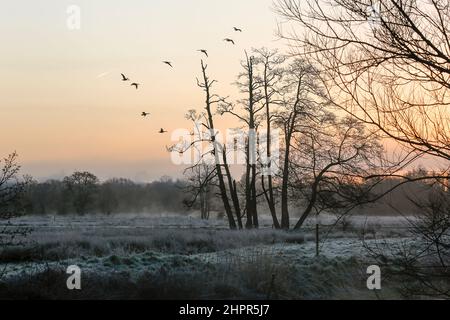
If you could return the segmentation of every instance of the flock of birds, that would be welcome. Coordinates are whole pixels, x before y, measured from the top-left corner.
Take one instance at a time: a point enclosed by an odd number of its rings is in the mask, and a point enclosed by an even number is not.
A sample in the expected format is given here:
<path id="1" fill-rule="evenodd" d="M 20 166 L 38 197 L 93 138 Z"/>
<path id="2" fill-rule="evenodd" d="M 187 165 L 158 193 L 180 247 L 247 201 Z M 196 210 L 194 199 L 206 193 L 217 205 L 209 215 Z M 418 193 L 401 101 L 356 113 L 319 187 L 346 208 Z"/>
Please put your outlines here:
<path id="1" fill-rule="evenodd" d="M 123 83 L 124 82 L 131 82 L 130 78 L 128 78 L 125 74 L 121 73 Z M 233 45 L 235 45 L 235 41 L 230 38 L 226 38 L 222 40 L 229 43 Z M 137 91 L 141 85 L 141 84 L 136 82 L 132 82 L 131 85 L 133 88 L 134 86 Z M 208 52 L 206 49 L 199 49 L 198 52 L 202 53 L 207 57 L 209 57 Z M 173 63 L 170 61 L 163 61 L 161 62 L 172 68 L 174 68 Z M 149 112 L 143 112 L 142 111 L 141 116 L 145 118 L 151 115 Z M 160 134 L 164 134 L 169 132 L 164 129 L 165 128 L 161 128 L 159 132 L 158 133 Z M 234 27 L 233 28 L 235 32 L 241 32 L 242 34 L 243 30 L 240 28 Z"/>

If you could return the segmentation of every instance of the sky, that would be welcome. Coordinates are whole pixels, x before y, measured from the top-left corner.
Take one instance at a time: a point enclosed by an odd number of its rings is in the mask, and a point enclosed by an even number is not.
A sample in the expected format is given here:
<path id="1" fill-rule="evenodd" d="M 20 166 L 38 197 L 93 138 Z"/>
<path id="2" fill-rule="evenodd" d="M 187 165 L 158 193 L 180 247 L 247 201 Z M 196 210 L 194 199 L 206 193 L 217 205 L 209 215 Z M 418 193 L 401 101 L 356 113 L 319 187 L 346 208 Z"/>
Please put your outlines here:
<path id="1" fill-rule="evenodd" d="M 30 174 L 37 179 L 58 178 L 78 170 L 91 171 L 101 178 L 124 177 L 140 181 L 150 181 L 167 175 L 176 177 L 181 175 L 182 168 L 173 166 L 165 146 L 172 144 L 170 132 L 179 128 L 190 128 L 190 123 L 183 118 L 188 109 L 202 109 L 203 93 L 196 87 L 196 78 L 200 73 L 200 60 L 203 56 L 196 49 L 207 49 L 211 58 L 207 60 L 211 77 L 218 80 L 217 92 L 223 95 L 236 95 L 236 90 L 232 84 L 236 79 L 245 50 L 254 47 L 283 47 L 275 35 L 277 17 L 272 10 L 272 0 L 164 0 L 70 0 L 10 1 L 2 0 L 0 14 L 0 38 L 2 42 L 0 53 L 0 157 L 17 150 L 22 166 L 22 173 Z M 68 14 L 67 9 L 71 4 L 81 8 L 81 30 L 70 30 L 67 26 Z M 137 91 L 121 81 L 121 72 L 143 86 Z M 236 47 L 224 42 L 224 37 L 235 38 Z M 173 70 L 163 64 L 161 60 L 171 60 L 175 66 Z M 163 126 L 170 133 L 162 136 L 156 132 Z M 142 111 L 150 112 L 152 117 L 145 119 L 139 116 Z M 243 34 L 232 31 L 234 26 L 242 28 Z"/>

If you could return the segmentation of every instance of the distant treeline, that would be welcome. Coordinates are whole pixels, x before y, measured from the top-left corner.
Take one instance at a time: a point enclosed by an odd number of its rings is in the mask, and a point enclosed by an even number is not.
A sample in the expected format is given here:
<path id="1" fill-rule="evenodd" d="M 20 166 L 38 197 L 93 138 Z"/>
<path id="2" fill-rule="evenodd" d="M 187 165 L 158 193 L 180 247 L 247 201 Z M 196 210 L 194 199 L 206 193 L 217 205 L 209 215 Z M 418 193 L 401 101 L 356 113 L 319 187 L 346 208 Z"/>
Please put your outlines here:
<path id="1" fill-rule="evenodd" d="M 185 183 L 179 180 L 163 179 L 150 183 L 142 184 L 126 179 L 112 179 L 101 183 L 93 174 L 86 172 L 78 172 L 61 180 L 51 180 L 41 183 L 33 181 L 27 185 L 26 193 L 23 199 L 23 206 L 26 214 L 31 215 L 55 214 L 59 215 L 78 214 L 91 214 L 98 213 L 103 214 L 126 213 L 162 213 L 166 212 L 177 213 L 184 213 L 188 210 L 183 204 L 185 189 Z"/>
<path id="2" fill-rule="evenodd" d="M 199 203 L 192 205 L 186 205 L 187 200 L 191 197 L 189 181 L 165 178 L 149 183 L 137 183 L 127 179 L 119 178 L 111 179 L 101 183 L 94 174 L 87 172 L 76 172 L 60 180 L 49 180 L 45 182 L 29 181 L 26 185 L 25 193 L 22 199 L 21 211 L 28 215 L 39 215 L 52 214 L 56 215 L 87 214 L 148 213 L 176 213 L 185 214 L 192 210 L 199 210 Z M 396 215 L 400 212 L 407 214 L 414 214 L 418 213 L 414 202 L 427 200 L 433 193 L 433 188 L 428 181 L 423 181 L 406 184 L 395 189 L 386 197 L 371 205 L 355 208 L 354 213 L 372 215 Z M 380 184 L 373 190 L 377 194 L 382 194 L 399 183 L 398 179 L 390 178 Z M 207 198 L 208 206 L 214 211 L 221 211 L 220 201 L 213 195 L 217 192 L 214 188 L 215 192 L 211 192 Z M 258 205 L 263 212 L 269 215 L 269 210 L 261 197 Z M 301 204 L 294 201 L 290 203 L 295 212 L 303 209 Z M 413 177 L 415 172 L 410 173 Z"/>

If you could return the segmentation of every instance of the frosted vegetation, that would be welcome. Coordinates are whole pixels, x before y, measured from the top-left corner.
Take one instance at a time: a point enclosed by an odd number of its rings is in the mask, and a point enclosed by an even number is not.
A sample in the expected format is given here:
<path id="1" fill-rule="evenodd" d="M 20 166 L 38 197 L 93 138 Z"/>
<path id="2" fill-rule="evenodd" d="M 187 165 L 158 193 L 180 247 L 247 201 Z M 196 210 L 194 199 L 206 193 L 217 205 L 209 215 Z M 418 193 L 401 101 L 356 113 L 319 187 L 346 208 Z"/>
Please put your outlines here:
<path id="1" fill-rule="evenodd" d="M 394 243 L 408 242 L 408 231 L 400 218 L 386 217 L 373 217 L 369 219 L 356 217 L 330 228 L 335 218 L 331 215 L 322 219 L 320 256 L 316 257 L 316 243 L 311 219 L 303 232 L 284 232 L 267 227 L 260 230 L 232 231 L 226 229 L 226 221 L 218 220 L 203 221 L 194 217 L 167 215 L 158 217 L 144 216 L 117 215 L 113 216 L 58 217 L 46 216 L 17 218 L 12 221 L 13 227 L 33 226 L 34 230 L 27 238 L 24 245 L 6 247 L 0 253 L 0 270 L 2 277 L 0 288 L 0 298 L 76 298 L 197 299 L 248 299 L 252 298 L 271 299 L 342 299 L 377 298 L 366 286 L 366 269 L 371 261 L 362 242 L 363 235 L 368 245 L 376 245 L 380 237 Z M 83 291 L 70 293 L 65 286 L 67 266 L 74 264 L 80 266 L 83 273 Z M 397 283 L 391 281 L 381 293 L 385 298 L 401 298 Z"/>

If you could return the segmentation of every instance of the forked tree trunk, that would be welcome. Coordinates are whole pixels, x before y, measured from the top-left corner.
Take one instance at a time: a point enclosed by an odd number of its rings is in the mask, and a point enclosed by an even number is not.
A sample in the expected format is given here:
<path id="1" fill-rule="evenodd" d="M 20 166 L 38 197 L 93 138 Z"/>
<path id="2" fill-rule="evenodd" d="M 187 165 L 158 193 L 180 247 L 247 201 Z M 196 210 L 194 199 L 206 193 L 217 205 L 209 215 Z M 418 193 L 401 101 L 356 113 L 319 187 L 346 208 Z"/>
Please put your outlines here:
<path id="1" fill-rule="evenodd" d="M 291 134 L 289 128 L 288 130 L 286 140 L 286 149 L 285 151 L 284 162 L 282 179 L 281 202 L 281 228 L 288 230 L 290 227 L 290 220 L 288 204 L 288 193 L 289 171 L 289 164 L 290 148 Z"/>
<path id="2" fill-rule="evenodd" d="M 277 229 L 281 228 L 277 215 L 273 187 L 272 163 L 271 159 L 272 155 L 271 149 L 272 145 L 271 134 L 271 126 L 270 99 L 268 89 L 269 91 L 268 74 L 268 66 L 266 62 L 264 70 L 264 90 L 266 105 L 266 136 L 266 156 L 268 161 L 267 168 L 268 172 L 267 176 L 268 184 L 268 191 L 264 190 L 269 209 L 272 217 L 274 227 Z M 264 175 L 262 178 L 262 182 L 264 185 Z"/>
<path id="3" fill-rule="evenodd" d="M 237 194 L 236 182 L 233 180 L 231 174 L 227 160 L 226 153 L 226 148 L 223 148 L 223 153 L 222 153 L 224 164 L 225 171 L 227 178 L 230 192 L 233 205 L 235 212 L 236 217 L 238 224 L 239 229 L 243 229 L 242 216 L 239 202 L 239 198 Z"/>
<path id="4" fill-rule="evenodd" d="M 228 219 L 229 225 L 231 229 L 237 229 L 236 223 L 234 219 L 232 209 L 230 205 L 228 196 L 221 165 L 219 155 L 220 145 L 217 141 L 215 134 L 215 130 L 213 117 L 211 107 L 211 96 L 210 91 L 211 83 L 208 78 L 206 72 L 206 67 L 202 61 L 201 65 L 204 82 L 204 88 L 206 95 L 206 108 L 211 136 L 211 141 L 213 145 L 214 149 L 215 158 L 217 175 L 219 183 L 219 187 L 222 200 L 226 214 Z"/>
<path id="5" fill-rule="evenodd" d="M 256 132 L 255 109 L 254 111 L 255 98 L 254 85 L 253 62 L 252 58 L 247 57 L 248 87 L 249 99 L 248 114 L 249 112 L 248 125 L 249 133 L 248 131 L 247 151 L 246 184 L 246 201 L 247 219 L 246 228 L 259 228 L 257 205 L 256 182 L 256 141 L 257 138 Z"/>

